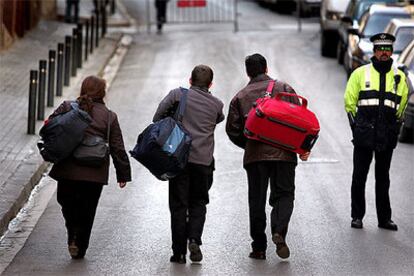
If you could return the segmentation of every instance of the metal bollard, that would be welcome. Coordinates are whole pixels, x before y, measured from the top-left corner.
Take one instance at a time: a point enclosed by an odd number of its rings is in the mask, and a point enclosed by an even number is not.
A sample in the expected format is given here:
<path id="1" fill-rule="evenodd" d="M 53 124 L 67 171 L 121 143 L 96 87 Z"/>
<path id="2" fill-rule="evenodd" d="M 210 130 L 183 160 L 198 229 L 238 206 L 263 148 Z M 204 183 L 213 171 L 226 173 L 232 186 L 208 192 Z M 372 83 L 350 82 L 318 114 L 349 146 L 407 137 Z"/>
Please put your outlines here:
<path id="1" fill-rule="evenodd" d="M 95 44 L 97 48 L 99 45 L 99 31 L 100 19 L 100 15 L 99 10 L 98 8 L 95 12 L 96 16 L 95 25 Z"/>
<path id="2" fill-rule="evenodd" d="M 85 25 L 85 50 L 84 57 L 85 55 L 85 60 L 86 62 L 88 58 L 89 46 L 89 27 L 90 21 L 88 20 L 86 20 Z"/>
<path id="3" fill-rule="evenodd" d="M 30 73 L 29 95 L 28 110 L 28 123 L 27 134 L 35 134 L 36 113 L 36 103 L 37 85 L 38 71 L 36 70 L 31 70 Z"/>
<path id="4" fill-rule="evenodd" d="M 47 61 L 45 60 L 40 60 L 39 63 L 39 80 L 37 110 L 37 119 L 40 120 L 44 120 L 45 110 L 45 95 L 46 81 Z"/>
<path id="5" fill-rule="evenodd" d="M 56 96 L 62 96 L 63 82 L 63 60 L 64 48 L 64 44 L 62 43 L 58 43 L 57 58 L 57 63 L 56 86 Z"/>
<path id="6" fill-rule="evenodd" d="M 48 87 L 47 102 L 47 106 L 49 107 L 53 107 L 54 105 L 54 98 L 55 78 L 55 73 L 56 55 L 56 51 L 54 50 L 50 50 L 49 53 L 48 72 Z"/>
<path id="7" fill-rule="evenodd" d="M 104 37 L 106 33 L 107 29 L 107 11 L 106 6 L 105 4 L 101 6 L 101 37 Z"/>
<path id="8" fill-rule="evenodd" d="M 82 50 L 83 42 L 83 24 L 81 23 L 80 22 L 77 26 L 77 36 L 78 40 L 77 49 L 77 66 L 78 68 L 82 68 L 82 64 L 83 60 L 82 61 L 83 53 L 83 48 Z"/>
<path id="9" fill-rule="evenodd" d="M 71 58 L 72 50 L 71 52 L 72 37 L 70 36 L 65 36 L 65 50 L 64 69 L 65 67 L 64 74 L 64 84 L 65 86 L 69 86 L 70 84 L 71 65 Z"/>
<path id="10" fill-rule="evenodd" d="M 91 19 L 91 24 L 90 28 L 91 29 L 90 42 L 90 53 L 92 54 L 94 49 L 95 41 L 95 28 L 96 30 L 95 23 L 95 16 L 92 16 Z"/>
<path id="11" fill-rule="evenodd" d="M 76 77 L 77 73 L 77 35 L 77 30 L 75 27 L 72 31 L 72 45 L 71 50 L 72 53 L 71 60 L 72 58 L 71 74 L 72 77 Z"/>

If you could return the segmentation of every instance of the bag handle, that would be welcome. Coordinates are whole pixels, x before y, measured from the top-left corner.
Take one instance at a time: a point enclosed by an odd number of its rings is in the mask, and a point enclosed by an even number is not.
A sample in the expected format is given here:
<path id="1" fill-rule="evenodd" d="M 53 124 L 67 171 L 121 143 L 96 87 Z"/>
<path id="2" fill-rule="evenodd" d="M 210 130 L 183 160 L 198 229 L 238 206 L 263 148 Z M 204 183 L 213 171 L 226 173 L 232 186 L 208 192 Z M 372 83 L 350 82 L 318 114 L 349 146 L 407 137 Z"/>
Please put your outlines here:
<path id="1" fill-rule="evenodd" d="M 174 117 L 177 121 L 182 122 L 182 121 L 184 114 L 186 106 L 187 97 L 188 91 L 188 89 L 181 87 L 180 87 L 182 94 L 180 100 L 179 105 L 175 113 Z"/>
<path id="2" fill-rule="evenodd" d="M 275 99 L 280 100 L 283 96 L 292 97 L 298 98 L 302 100 L 302 104 L 300 106 L 304 108 L 307 108 L 308 100 L 303 97 L 296 94 L 284 92 L 280 92 L 276 94 Z"/>

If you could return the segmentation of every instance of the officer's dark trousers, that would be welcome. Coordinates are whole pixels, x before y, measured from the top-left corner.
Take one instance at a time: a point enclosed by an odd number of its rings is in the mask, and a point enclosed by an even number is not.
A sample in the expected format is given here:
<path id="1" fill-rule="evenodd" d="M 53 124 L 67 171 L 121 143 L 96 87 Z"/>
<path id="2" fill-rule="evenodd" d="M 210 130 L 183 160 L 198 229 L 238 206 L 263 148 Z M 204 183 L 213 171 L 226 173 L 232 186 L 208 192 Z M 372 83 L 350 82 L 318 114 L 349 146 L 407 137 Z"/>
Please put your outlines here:
<path id="1" fill-rule="evenodd" d="M 262 161 L 252 163 L 245 166 L 248 178 L 248 196 L 250 224 L 250 235 L 253 240 L 251 248 L 255 251 L 265 251 L 267 247 L 267 240 L 265 232 L 266 224 L 266 214 L 265 210 L 268 185 L 270 179 L 270 194 L 269 203 L 272 207 L 271 216 L 271 234 L 278 233 L 286 237 L 288 226 L 293 210 L 294 205 L 295 175 L 295 171 L 296 163 L 277 161 Z"/>
<path id="2" fill-rule="evenodd" d="M 211 187 L 213 179 L 213 165 L 209 166 L 205 166 L 197 164 L 189 163 L 183 173 L 169 181 L 169 205 L 171 214 L 172 248 L 174 254 L 186 254 L 187 240 L 194 239 L 200 245 L 202 244 L 201 239 L 206 216 L 206 206 L 209 202 L 209 197 L 208 192 Z"/>
<path id="3" fill-rule="evenodd" d="M 352 181 L 351 193 L 352 201 L 351 205 L 352 209 L 352 218 L 357 218 L 362 219 L 365 214 L 365 186 L 369 169 L 372 159 L 375 153 L 375 175 L 376 183 L 375 187 L 376 201 L 376 206 L 378 222 L 385 222 L 391 219 L 391 211 L 389 195 L 389 189 L 390 185 L 389 172 L 393 151 L 394 150 L 378 151 L 374 151 L 366 148 L 358 147 L 354 147 L 354 154 L 353 158 L 354 166 Z"/>
<path id="4" fill-rule="evenodd" d="M 90 182 L 74 181 L 64 180 L 66 181 L 58 181 L 57 192 L 57 201 L 61 206 L 63 217 L 64 217 L 68 235 L 68 244 L 74 241 L 81 251 L 86 252 L 88 246 L 97 206 L 103 186 L 102 184 Z"/>

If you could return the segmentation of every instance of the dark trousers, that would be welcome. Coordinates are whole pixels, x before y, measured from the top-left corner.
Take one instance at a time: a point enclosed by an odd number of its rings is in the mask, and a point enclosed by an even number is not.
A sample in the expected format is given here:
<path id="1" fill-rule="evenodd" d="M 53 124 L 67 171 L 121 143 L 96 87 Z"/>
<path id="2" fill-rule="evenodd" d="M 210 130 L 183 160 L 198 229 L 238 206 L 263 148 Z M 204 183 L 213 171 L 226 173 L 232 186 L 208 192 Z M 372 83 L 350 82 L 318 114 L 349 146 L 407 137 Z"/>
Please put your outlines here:
<path id="1" fill-rule="evenodd" d="M 391 211 L 389 195 L 390 180 L 389 173 L 393 151 L 392 149 L 384 151 L 374 151 L 370 149 L 359 147 L 354 147 L 354 151 L 353 162 L 354 166 L 352 178 L 351 196 L 352 218 L 362 219 L 364 217 L 366 208 L 365 205 L 365 186 L 370 165 L 375 153 L 375 185 L 376 203 L 377 217 L 379 222 L 385 222 L 391 219 Z"/>
<path id="2" fill-rule="evenodd" d="M 85 252 L 88 247 L 96 210 L 102 189 L 103 185 L 98 183 L 78 181 L 72 181 L 66 180 L 64 181 L 58 181 L 57 192 L 57 200 L 61 207 L 62 212 L 67 230 L 68 236 L 68 244 L 75 242 L 81 251 Z"/>
<path id="3" fill-rule="evenodd" d="M 167 4 L 167 0 L 155 0 L 156 13 L 157 21 L 157 29 L 160 30 L 162 29 L 162 24 L 166 22 L 166 16 Z"/>
<path id="4" fill-rule="evenodd" d="M 206 216 L 206 206 L 209 202 L 209 196 L 208 192 L 212 185 L 213 179 L 213 165 L 209 166 L 205 166 L 196 164 L 188 163 L 186 168 L 183 173 L 169 181 L 169 204 L 171 216 L 172 244 L 172 249 L 175 254 L 186 254 L 187 249 L 187 240 L 194 239 L 200 246 L 202 243 L 201 239 Z"/>
<path id="5" fill-rule="evenodd" d="M 265 210 L 268 185 L 270 179 L 270 194 L 269 203 L 272 207 L 271 216 L 271 234 L 278 233 L 286 237 L 288 226 L 293 210 L 294 205 L 295 175 L 295 171 L 296 163 L 277 161 L 262 161 L 252 163 L 245 166 L 248 178 L 248 197 L 249 207 L 250 229 L 250 235 L 253 240 L 251 248 L 255 251 L 265 251 L 267 247 L 267 240 L 265 232 L 266 224 L 266 214 Z"/>
<path id="6" fill-rule="evenodd" d="M 66 6 L 65 21 L 68 22 L 74 23 L 78 23 L 79 15 L 79 1 L 81 0 L 66 0 Z M 72 18 L 72 9 L 74 9 L 74 15 Z"/>

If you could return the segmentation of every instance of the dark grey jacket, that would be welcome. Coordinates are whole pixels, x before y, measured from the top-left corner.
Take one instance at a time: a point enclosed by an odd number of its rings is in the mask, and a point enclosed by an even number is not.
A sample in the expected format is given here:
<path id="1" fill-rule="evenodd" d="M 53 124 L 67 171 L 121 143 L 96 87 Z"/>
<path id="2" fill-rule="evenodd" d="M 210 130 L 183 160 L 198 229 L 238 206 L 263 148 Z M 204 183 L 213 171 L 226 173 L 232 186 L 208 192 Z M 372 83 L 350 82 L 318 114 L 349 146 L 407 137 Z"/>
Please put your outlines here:
<path id="1" fill-rule="evenodd" d="M 191 86 L 187 98 L 187 102 L 183 119 L 182 124 L 190 133 L 192 137 L 192 144 L 188 162 L 207 166 L 211 164 L 213 160 L 214 144 L 214 131 L 217 124 L 224 120 L 223 107 L 223 103 L 206 89 L 198 87 Z M 155 122 L 171 114 L 171 110 L 176 110 L 182 94 L 180 87 L 169 92 L 167 96 L 161 101 L 153 118 L 154 123 Z"/>

